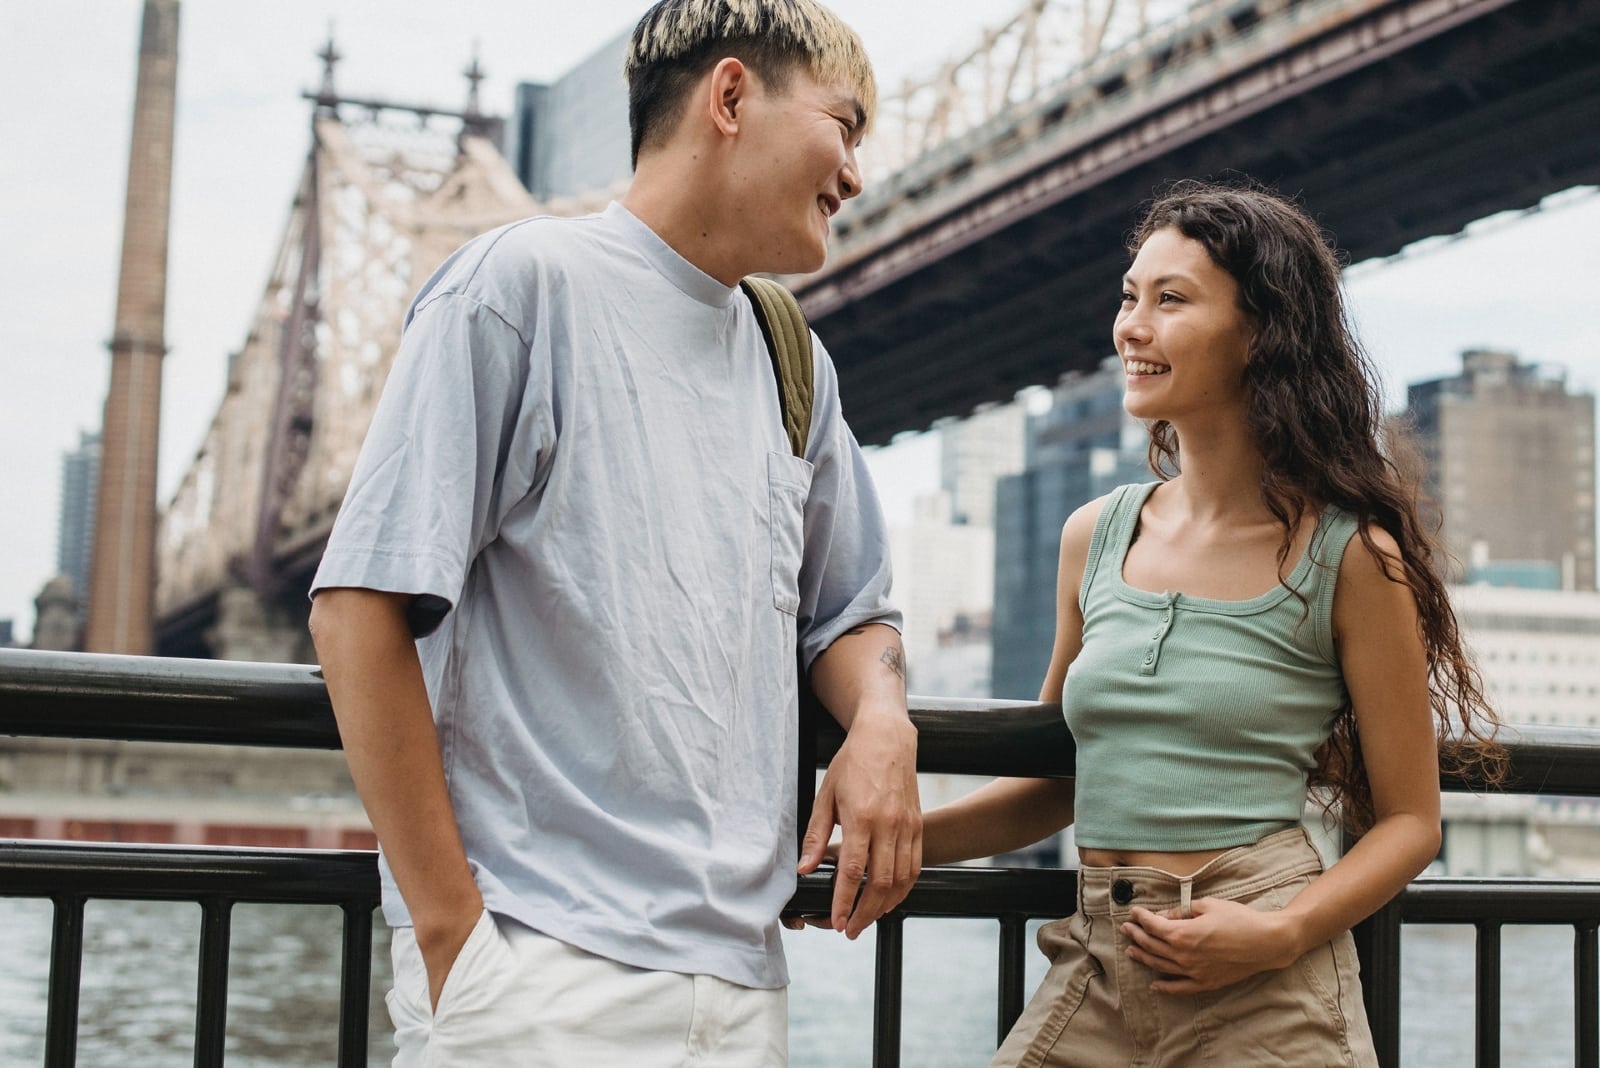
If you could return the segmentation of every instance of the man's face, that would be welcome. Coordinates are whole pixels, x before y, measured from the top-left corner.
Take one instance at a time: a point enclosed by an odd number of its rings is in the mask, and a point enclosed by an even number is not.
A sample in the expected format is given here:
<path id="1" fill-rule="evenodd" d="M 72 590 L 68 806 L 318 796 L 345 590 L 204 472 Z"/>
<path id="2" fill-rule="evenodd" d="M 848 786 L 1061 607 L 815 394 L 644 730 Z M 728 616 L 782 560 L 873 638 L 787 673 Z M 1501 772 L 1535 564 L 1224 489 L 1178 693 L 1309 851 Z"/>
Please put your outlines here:
<path id="1" fill-rule="evenodd" d="M 742 222 L 747 229 L 749 244 L 764 271 L 789 274 L 808 273 L 820 268 L 825 260 L 831 220 L 845 200 L 860 194 L 861 180 L 856 158 L 866 119 L 855 92 L 850 87 L 822 84 L 802 69 L 793 73 L 786 91 L 758 90 L 747 102 L 737 175 Z"/>

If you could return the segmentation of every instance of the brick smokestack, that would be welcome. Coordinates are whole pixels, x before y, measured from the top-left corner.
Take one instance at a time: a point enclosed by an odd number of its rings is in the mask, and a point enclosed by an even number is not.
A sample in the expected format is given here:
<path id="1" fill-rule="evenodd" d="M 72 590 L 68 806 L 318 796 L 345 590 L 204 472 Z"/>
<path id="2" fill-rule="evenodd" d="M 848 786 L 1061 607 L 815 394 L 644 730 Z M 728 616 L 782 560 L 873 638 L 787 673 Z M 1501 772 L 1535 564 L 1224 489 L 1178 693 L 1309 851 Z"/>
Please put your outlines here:
<path id="1" fill-rule="evenodd" d="M 109 389 L 104 411 L 95 536 L 89 586 L 89 612 L 83 647 L 92 652 L 147 654 L 153 651 L 152 629 L 156 517 L 156 487 L 170 197 L 173 148 L 179 14 L 179 0 L 146 0 L 144 5 L 127 185 L 123 237 Z"/>

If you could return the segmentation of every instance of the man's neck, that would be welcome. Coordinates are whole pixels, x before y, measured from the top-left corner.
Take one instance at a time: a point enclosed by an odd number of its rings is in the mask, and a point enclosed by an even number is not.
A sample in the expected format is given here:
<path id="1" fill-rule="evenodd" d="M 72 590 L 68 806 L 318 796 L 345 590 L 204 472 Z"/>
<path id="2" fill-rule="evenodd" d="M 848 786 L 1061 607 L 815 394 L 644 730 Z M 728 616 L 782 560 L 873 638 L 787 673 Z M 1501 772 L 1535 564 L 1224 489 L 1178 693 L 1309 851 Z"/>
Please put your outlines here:
<path id="1" fill-rule="evenodd" d="M 702 176 L 687 168 L 672 165 L 672 161 L 658 158 L 641 162 L 622 205 L 693 266 L 727 286 L 735 286 L 751 270 L 745 266 L 746 256 L 730 236 L 741 232 L 738 218 L 731 218 L 721 189 L 708 188 Z"/>

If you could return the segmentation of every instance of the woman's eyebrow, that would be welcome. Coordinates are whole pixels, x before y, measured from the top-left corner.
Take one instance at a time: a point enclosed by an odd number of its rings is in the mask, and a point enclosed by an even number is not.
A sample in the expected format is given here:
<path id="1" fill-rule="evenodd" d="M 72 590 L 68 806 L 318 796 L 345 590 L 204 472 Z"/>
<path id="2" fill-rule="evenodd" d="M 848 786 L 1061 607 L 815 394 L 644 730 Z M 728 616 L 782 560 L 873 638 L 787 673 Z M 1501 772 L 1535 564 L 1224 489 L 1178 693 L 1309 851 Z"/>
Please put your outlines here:
<path id="1" fill-rule="evenodd" d="M 1152 288 L 1159 288 L 1174 283 L 1184 284 L 1192 286 L 1196 284 L 1191 277 L 1180 273 L 1174 273 L 1160 276 L 1154 279 L 1150 284 Z M 1137 284 L 1131 276 L 1125 275 L 1123 279 L 1123 285 L 1132 286 Z"/>

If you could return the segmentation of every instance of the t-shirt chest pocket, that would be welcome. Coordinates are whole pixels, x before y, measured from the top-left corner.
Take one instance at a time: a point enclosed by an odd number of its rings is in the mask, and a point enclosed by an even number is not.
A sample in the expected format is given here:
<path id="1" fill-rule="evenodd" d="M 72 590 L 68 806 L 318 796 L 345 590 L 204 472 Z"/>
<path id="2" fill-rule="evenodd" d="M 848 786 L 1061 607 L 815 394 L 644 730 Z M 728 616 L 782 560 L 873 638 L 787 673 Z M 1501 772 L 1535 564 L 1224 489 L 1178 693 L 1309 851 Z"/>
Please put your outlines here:
<path id="1" fill-rule="evenodd" d="M 788 453 L 768 452 L 769 525 L 771 556 L 771 577 L 774 605 L 779 610 L 792 615 L 797 613 L 800 603 L 798 577 L 803 557 L 804 533 L 804 510 L 812 479 L 812 464 Z"/>

